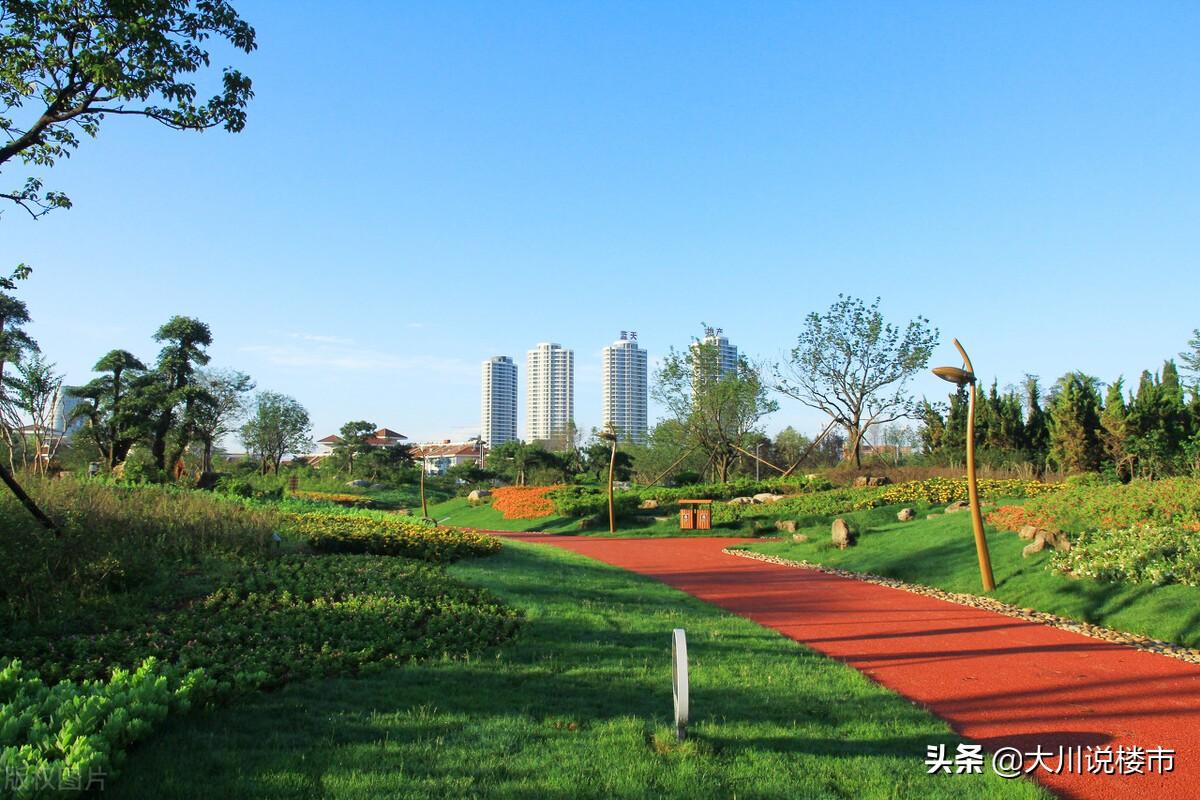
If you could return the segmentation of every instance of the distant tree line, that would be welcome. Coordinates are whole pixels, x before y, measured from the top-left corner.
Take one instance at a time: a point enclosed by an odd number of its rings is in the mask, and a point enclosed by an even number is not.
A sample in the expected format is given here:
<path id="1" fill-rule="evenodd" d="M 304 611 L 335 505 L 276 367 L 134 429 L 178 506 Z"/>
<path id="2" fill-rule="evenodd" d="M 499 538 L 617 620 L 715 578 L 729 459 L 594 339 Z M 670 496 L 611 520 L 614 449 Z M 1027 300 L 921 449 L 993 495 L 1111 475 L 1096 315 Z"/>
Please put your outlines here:
<path id="1" fill-rule="evenodd" d="M 1000 392 L 995 382 L 979 395 L 976 438 L 980 461 L 995 466 L 1029 465 L 1039 473 L 1047 470 L 1070 473 L 1103 471 L 1122 480 L 1200 473 L 1200 390 L 1195 379 L 1200 376 L 1200 330 L 1179 357 L 1193 380 L 1187 384 L 1174 360 L 1167 360 L 1158 372 L 1144 371 L 1135 387 L 1129 388 L 1122 377 L 1107 386 L 1097 378 L 1075 371 L 1062 376 L 1048 392 L 1042 393 L 1036 376 L 1026 376 L 1021 388 Z M 960 463 L 965 459 L 967 395 L 965 387 L 950 395 L 948 404 L 921 402 L 919 438 L 922 451 L 930 459 L 944 463 Z"/>

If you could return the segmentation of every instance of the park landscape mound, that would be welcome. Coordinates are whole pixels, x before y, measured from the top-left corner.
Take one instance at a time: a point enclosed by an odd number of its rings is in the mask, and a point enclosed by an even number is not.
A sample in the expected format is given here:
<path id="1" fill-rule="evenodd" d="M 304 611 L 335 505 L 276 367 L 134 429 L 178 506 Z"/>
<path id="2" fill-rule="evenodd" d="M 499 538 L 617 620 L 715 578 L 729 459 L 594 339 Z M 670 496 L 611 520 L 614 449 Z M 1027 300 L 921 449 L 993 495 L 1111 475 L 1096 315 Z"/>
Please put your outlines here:
<path id="1" fill-rule="evenodd" d="M 521 625 L 521 615 L 490 594 L 451 579 L 440 565 L 498 551 L 496 539 L 375 512 L 345 509 L 282 512 L 265 503 L 165 487 L 139 487 L 63 479 L 31 482 L 32 493 L 62 528 L 58 537 L 31 525 L 11 497 L 0 501 L 0 522 L 7 557 L 0 562 L 0 604 L 6 624 L 0 638 L 0 770 L 11 777 L 14 797 L 63 797 L 88 785 L 88 775 L 117 776 L 128 748 L 149 736 L 167 716 L 302 679 L 366 673 L 414 659 L 467 656 L 510 639 Z"/>

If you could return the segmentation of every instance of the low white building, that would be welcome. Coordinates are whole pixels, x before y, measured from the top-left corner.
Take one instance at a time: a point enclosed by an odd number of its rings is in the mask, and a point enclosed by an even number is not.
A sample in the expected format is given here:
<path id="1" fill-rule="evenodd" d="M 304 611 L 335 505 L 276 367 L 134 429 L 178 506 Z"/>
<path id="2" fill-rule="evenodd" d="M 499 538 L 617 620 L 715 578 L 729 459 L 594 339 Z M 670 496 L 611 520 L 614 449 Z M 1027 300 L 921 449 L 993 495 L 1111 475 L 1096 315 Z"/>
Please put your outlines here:
<path id="1" fill-rule="evenodd" d="M 436 443 L 425 443 L 416 445 L 412 453 L 414 460 L 422 463 L 426 475 L 442 475 L 451 467 L 467 463 L 477 463 L 485 451 L 479 442 L 452 443 L 449 439 Z"/>

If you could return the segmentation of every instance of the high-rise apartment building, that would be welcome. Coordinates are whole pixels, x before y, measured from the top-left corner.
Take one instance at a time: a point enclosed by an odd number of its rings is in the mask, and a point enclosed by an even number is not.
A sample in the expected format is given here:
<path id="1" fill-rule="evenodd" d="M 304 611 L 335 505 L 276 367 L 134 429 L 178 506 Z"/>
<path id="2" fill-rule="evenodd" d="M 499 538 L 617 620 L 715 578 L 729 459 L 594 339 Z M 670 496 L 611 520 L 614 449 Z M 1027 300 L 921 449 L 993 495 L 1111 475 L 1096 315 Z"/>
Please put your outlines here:
<path id="1" fill-rule="evenodd" d="M 509 356 L 495 356 L 482 363 L 482 397 L 481 436 L 489 448 L 517 439 L 517 367 Z"/>
<path id="2" fill-rule="evenodd" d="M 528 351 L 526 379 L 527 386 L 526 397 L 527 410 L 525 435 L 527 440 L 559 443 L 574 417 L 574 383 L 573 352 L 555 343 L 540 343 L 533 349 Z"/>
<path id="3" fill-rule="evenodd" d="M 693 353 L 699 355 L 701 350 L 701 345 L 705 345 L 705 362 L 711 359 L 713 363 L 699 363 L 695 365 L 698 379 L 706 374 L 710 376 L 715 374 L 718 379 L 737 372 L 738 354 L 737 347 L 731 344 L 720 328 L 710 328 L 705 328 L 705 335 L 703 339 L 693 342 L 692 347 Z"/>
<path id="4" fill-rule="evenodd" d="M 641 443 L 645 441 L 647 429 L 647 353 L 638 346 L 636 332 L 621 331 L 619 340 L 604 348 L 602 352 L 602 423 L 605 429 L 613 429 L 620 439 Z"/>

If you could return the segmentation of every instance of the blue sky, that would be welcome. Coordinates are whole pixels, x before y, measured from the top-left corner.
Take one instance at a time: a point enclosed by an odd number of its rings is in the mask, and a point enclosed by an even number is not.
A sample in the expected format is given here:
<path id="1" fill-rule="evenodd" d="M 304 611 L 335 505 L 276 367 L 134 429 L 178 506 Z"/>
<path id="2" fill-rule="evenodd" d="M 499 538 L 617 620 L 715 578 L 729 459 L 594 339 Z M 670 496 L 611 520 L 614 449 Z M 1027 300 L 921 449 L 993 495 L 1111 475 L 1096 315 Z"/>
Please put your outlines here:
<path id="1" fill-rule="evenodd" d="M 1181 349 L 1200 320 L 1196 299 L 1200 227 L 1200 6 L 1184 3 L 753 3 L 352 3 L 331 12 L 329 4 L 238 1 L 236 7 L 258 29 L 260 49 L 250 56 L 218 56 L 252 75 L 256 93 L 244 133 L 180 134 L 141 120 L 112 119 L 47 181 L 70 194 L 76 207 L 34 222 L 9 209 L 0 220 L 0 256 L 36 267 L 22 291 L 36 321 L 31 331 L 71 381 L 82 382 L 98 356 L 115 346 L 153 357 L 152 331 L 174 313 L 198 316 L 214 328 L 213 363 L 249 371 L 261 387 L 292 394 L 310 409 L 318 438 L 349 419 L 364 418 L 419 438 L 462 438 L 479 430 L 479 362 L 493 354 L 523 355 L 538 341 L 554 340 L 577 351 L 576 417 L 585 429 L 600 422 L 599 350 L 623 329 L 635 329 L 652 357 L 684 344 L 708 321 L 754 358 L 780 359 L 808 312 L 826 308 L 840 292 L 881 298 L 889 318 L 928 315 L 944 336 L 936 361 L 956 364 L 950 337 L 961 337 L 982 376 L 1013 384 L 1029 371 L 1049 382 L 1071 368 L 1109 379 L 1155 367 Z M 821 429 L 820 415 L 785 399 L 767 428 Z M 945 385 L 930 376 L 915 389 L 942 397 Z"/>

